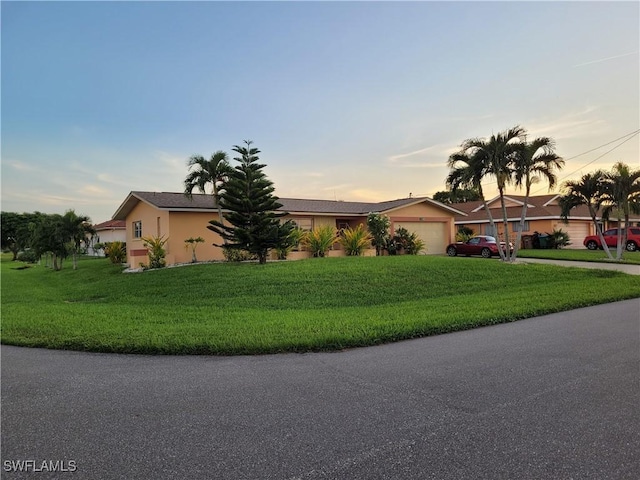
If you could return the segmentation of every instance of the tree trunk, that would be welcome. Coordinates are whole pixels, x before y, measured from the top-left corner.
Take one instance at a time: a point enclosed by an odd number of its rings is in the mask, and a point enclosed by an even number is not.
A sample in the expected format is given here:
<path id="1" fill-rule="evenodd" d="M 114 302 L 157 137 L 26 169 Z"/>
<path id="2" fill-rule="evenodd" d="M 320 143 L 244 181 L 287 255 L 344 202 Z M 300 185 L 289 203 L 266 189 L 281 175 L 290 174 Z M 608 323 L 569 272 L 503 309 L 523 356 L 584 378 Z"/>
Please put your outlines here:
<path id="1" fill-rule="evenodd" d="M 530 184 L 527 180 L 525 195 L 524 203 L 522 207 L 520 222 L 520 226 L 517 233 L 512 260 L 515 261 L 521 244 L 522 238 L 522 233 L 524 226 L 528 205 L 528 201 L 530 194 Z"/>
<path id="2" fill-rule="evenodd" d="M 497 231 L 494 220 L 487 203 L 482 193 L 481 192 L 481 197 L 483 204 L 483 206 L 487 214 L 487 216 L 489 220 L 490 225 L 497 236 Z M 504 260 L 504 254 L 498 244 L 498 249 L 501 259 Z M 499 239 L 496 240 L 499 242 Z"/>
<path id="3" fill-rule="evenodd" d="M 214 178 L 213 187 L 213 191 L 214 197 L 218 211 L 221 225 L 224 227 L 224 219 L 221 206 L 220 203 L 220 198 L 219 193 L 215 179 Z M 227 245 L 227 240 L 223 235 L 223 241 L 224 245 Z"/>
<path id="4" fill-rule="evenodd" d="M 73 253 L 73 257 L 72 255 L 73 261 L 73 270 L 77 270 L 77 253 L 74 249 Z"/>
<path id="5" fill-rule="evenodd" d="M 596 233 L 606 254 L 609 259 L 613 260 L 613 257 L 604 239 L 603 233 L 601 228 L 598 222 L 597 223 L 596 213 L 591 205 L 589 205 L 589 209 L 592 220 L 596 229 Z"/>
<path id="6" fill-rule="evenodd" d="M 500 253 L 501 259 L 508 262 L 510 261 L 509 238 L 508 223 L 507 216 L 506 207 L 504 199 L 504 194 L 503 187 L 499 187 L 499 191 L 503 221 L 505 240 L 505 249 L 503 253 L 501 247 L 499 238 L 497 239 L 498 243 L 498 250 Z"/>

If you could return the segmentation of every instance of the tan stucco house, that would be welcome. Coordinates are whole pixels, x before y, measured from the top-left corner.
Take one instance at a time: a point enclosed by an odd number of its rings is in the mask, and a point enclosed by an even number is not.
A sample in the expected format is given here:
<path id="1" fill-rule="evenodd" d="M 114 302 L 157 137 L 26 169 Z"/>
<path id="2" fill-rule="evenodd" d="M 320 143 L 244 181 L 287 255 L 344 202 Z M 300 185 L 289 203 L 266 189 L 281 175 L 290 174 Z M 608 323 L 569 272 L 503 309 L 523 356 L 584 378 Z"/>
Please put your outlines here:
<path id="1" fill-rule="evenodd" d="M 113 215 L 113 220 L 125 221 L 126 227 L 127 261 L 131 267 L 137 267 L 142 263 L 147 263 L 147 252 L 141 237 L 162 236 L 169 239 L 165 246 L 167 265 L 191 262 L 191 253 L 185 247 L 185 239 L 201 236 L 206 242 L 197 247 L 197 258 L 203 261 L 224 259 L 222 249 L 213 245 L 223 243 L 219 236 L 206 228 L 210 220 L 219 219 L 218 210 L 211 195 L 194 194 L 191 199 L 180 193 L 132 191 Z M 279 198 L 281 210 L 289 213 L 283 219 L 292 219 L 300 228 L 310 230 L 321 225 L 330 225 L 338 229 L 365 223 L 369 212 L 376 212 L 390 216 L 392 233 L 401 226 L 415 233 L 426 243 L 425 254 L 443 254 L 448 243 L 454 239 L 456 230 L 454 222 L 456 216 L 465 217 L 467 213 L 452 206 L 448 206 L 426 197 L 401 199 L 377 203 Z M 337 243 L 332 254 L 341 255 L 341 247 Z"/>
<path id="2" fill-rule="evenodd" d="M 549 195 L 533 196 L 529 198 L 524 228 L 522 234 L 531 236 L 534 232 L 543 233 L 550 233 L 555 229 L 561 229 L 569 234 L 571 244 L 566 248 L 584 248 L 583 241 L 586 236 L 596 234 L 587 206 L 581 206 L 572 210 L 565 223 L 561 217 L 561 209 L 559 205 L 560 194 L 550 194 Z M 492 231 L 485 209 L 481 201 L 453 204 L 452 207 L 466 213 L 466 215 L 457 215 L 455 221 L 456 227 L 465 226 L 472 229 L 475 234 L 492 235 L 504 240 L 504 230 L 502 210 L 499 197 L 495 197 L 487 202 L 496 224 L 497 232 Z M 524 203 L 525 196 L 509 195 L 505 197 L 510 239 L 515 239 L 520 222 L 522 207 Z M 603 222 L 604 229 L 613 224 L 615 227 L 615 222 Z"/>

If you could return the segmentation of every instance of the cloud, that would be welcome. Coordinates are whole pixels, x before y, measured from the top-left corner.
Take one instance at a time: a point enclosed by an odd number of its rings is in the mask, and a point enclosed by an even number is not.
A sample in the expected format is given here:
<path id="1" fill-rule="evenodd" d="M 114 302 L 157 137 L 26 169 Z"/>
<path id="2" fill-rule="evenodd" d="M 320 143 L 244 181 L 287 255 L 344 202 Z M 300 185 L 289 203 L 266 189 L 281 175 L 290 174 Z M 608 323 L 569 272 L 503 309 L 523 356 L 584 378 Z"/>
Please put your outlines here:
<path id="1" fill-rule="evenodd" d="M 633 51 L 635 52 L 631 52 L 619 55 L 604 58 L 573 65 L 572 68 L 575 68 L 594 64 L 604 62 L 615 59 L 622 58 L 628 56 L 635 55 L 637 56 L 640 52 L 638 51 Z"/>
<path id="2" fill-rule="evenodd" d="M 9 160 L 5 163 L 9 166 L 19 171 L 34 171 L 39 170 L 33 166 L 17 160 Z"/>
<path id="3" fill-rule="evenodd" d="M 457 151 L 458 147 L 447 144 L 439 144 L 406 153 L 395 155 L 388 157 L 388 161 L 395 166 L 407 168 L 441 168 L 446 166 L 446 161 L 451 154 Z"/>
<path id="4" fill-rule="evenodd" d="M 541 120 L 537 122 L 530 123 L 528 129 L 529 136 L 549 136 L 556 140 L 582 136 L 589 137 L 601 133 L 605 122 L 596 115 L 598 108 L 590 106 L 576 112 L 570 112 L 558 118 L 551 120 Z"/>
<path id="5" fill-rule="evenodd" d="M 93 196 L 104 196 L 109 194 L 109 191 L 101 187 L 90 184 L 81 187 L 77 192 L 82 195 Z"/>

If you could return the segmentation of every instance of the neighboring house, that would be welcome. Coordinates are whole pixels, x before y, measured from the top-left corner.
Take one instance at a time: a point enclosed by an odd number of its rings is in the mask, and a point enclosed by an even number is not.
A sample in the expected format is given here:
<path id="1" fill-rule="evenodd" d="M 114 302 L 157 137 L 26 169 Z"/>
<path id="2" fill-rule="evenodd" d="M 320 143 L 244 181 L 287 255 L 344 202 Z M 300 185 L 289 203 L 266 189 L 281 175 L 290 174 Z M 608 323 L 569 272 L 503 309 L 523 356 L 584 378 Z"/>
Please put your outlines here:
<path id="1" fill-rule="evenodd" d="M 96 232 L 96 233 L 91 239 L 87 254 L 95 256 L 104 256 L 104 249 L 94 249 L 95 244 L 117 241 L 126 242 L 126 222 L 123 220 L 110 220 L 93 226 Z"/>
<path id="2" fill-rule="evenodd" d="M 583 243 L 584 238 L 596 233 L 587 207 L 583 206 L 573 209 L 565 224 L 561 216 L 561 210 L 558 202 L 561 195 L 555 194 L 541 195 L 528 198 L 528 206 L 522 235 L 531 235 L 535 232 L 542 233 L 550 233 L 555 229 L 561 229 L 569 234 L 571 244 L 566 248 L 584 248 Z M 467 216 L 456 216 L 455 223 L 457 228 L 464 226 L 472 229 L 475 234 L 490 235 L 495 236 L 504 241 L 504 229 L 502 212 L 499 196 L 487 201 L 497 228 L 497 232 L 492 230 L 483 205 L 481 201 L 453 204 L 454 208 L 465 212 Z M 505 198 L 510 241 L 515 240 L 520 221 L 524 196 L 508 195 Z M 603 222 L 605 228 L 617 222 Z M 633 223 L 640 222 L 640 218 L 634 218 Z"/>
<path id="3" fill-rule="evenodd" d="M 198 246 L 196 252 L 199 260 L 220 260 L 224 259 L 222 249 L 212 244 L 223 244 L 221 237 L 206 228 L 210 220 L 218 219 L 218 211 L 211 195 L 194 194 L 191 199 L 180 193 L 132 191 L 113 215 L 113 221 L 126 221 L 127 261 L 132 268 L 148 262 L 147 251 L 143 244 L 142 237 L 163 236 L 169 240 L 165 246 L 167 264 L 186 263 L 191 261 L 191 253 L 185 246 L 185 239 L 201 236 L 206 242 Z M 278 198 L 283 207 L 279 210 L 289 212 L 283 219 L 292 219 L 301 229 L 310 230 L 321 225 L 330 225 L 338 229 L 366 223 L 367 215 L 373 211 L 390 216 L 392 233 L 401 226 L 417 234 L 425 243 L 427 254 L 443 254 L 447 245 L 455 236 L 454 219 L 456 215 L 464 217 L 465 212 L 424 197 L 402 199 L 377 203 Z M 334 255 L 344 254 L 337 243 L 334 247 Z"/>

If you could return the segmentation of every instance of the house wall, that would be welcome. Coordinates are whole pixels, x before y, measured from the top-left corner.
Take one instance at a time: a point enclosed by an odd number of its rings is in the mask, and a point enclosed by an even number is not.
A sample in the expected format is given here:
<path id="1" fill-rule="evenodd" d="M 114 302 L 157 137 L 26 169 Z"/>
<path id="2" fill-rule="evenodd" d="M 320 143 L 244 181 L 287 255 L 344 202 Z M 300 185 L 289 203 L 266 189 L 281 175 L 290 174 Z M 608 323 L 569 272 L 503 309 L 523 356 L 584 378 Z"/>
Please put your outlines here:
<path id="1" fill-rule="evenodd" d="M 581 220 L 570 220 L 567 224 L 558 219 L 543 219 L 539 220 L 529 220 L 529 229 L 522 232 L 523 235 L 532 235 L 536 232 L 541 233 L 550 233 L 555 229 L 560 229 L 569 233 L 571 244 L 566 248 L 584 248 L 582 243 L 585 236 L 593 234 L 594 229 L 591 221 Z M 486 227 L 490 226 L 488 221 L 481 224 L 468 224 L 460 223 L 456 228 L 463 225 L 473 230 L 475 235 L 483 235 L 487 234 Z M 497 237 L 501 241 L 505 241 L 504 228 L 502 221 L 496 221 L 496 225 L 498 233 Z M 517 233 L 514 229 L 514 224 L 510 220 L 509 225 L 509 238 L 512 243 L 516 239 Z"/>
<path id="2" fill-rule="evenodd" d="M 143 202 L 139 202 L 132 210 L 126 218 L 126 234 L 127 262 L 131 268 L 137 268 L 141 263 L 146 264 L 148 263 L 147 249 L 144 247 L 142 238 L 134 238 L 134 223 L 138 221 L 142 222 L 142 237 L 154 237 L 160 235 L 169 236 L 169 230 L 168 212 L 162 211 Z"/>
<path id="3" fill-rule="evenodd" d="M 97 236 L 93 238 L 91 246 L 88 249 L 87 254 L 93 256 L 105 256 L 103 249 L 96 250 L 93 246 L 97 243 L 103 243 L 117 241 L 126 242 L 127 234 L 126 229 L 118 228 L 113 228 L 109 229 L 100 230 L 96 232 Z"/>
<path id="4" fill-rule="evenodd" d="M 389 214 L 391 222 L 391 234 L 394 233 L 397 227 L 402 226 L 411 232 L 415 232 L 422 240 L 426 242 L 427 250 L 423 253 L 430 254 L 444 254 L 447 244 L 453 241 L 455 237 L 456 228 L 453 214 L 448 214 L 438 207 L 425 203 L 420 203 L 395 210 Z"/>
<path id="5" fill-rule="evenodd" d="M 197 244 L 196 251 L 197 261 L 204 261 L 223 260 L 224 258 L 222 249 L 213 245 L 215 243 L 220 245 L 224 243 L 220 235 L 208 229 L 209 221 L 214 220 L 219 220 L 218 212 L 170 212 L 169 217 L 171 232 L 169 243 L 170 249 L 167 254 L 167 263 L 188 263 L 192 261 L 192 251 L 190 246 L 184 242 L 187 238 L 192 238 L 202 237 L 206 242 Z"/>

